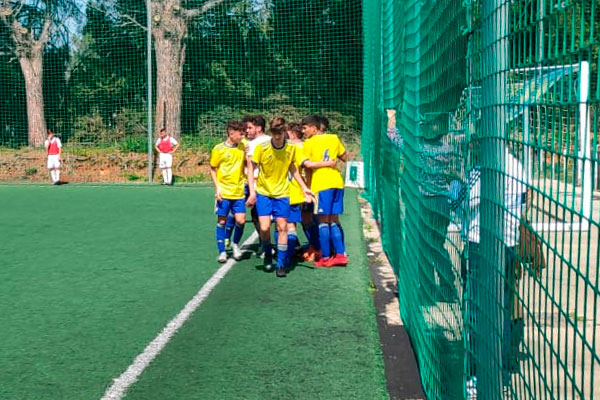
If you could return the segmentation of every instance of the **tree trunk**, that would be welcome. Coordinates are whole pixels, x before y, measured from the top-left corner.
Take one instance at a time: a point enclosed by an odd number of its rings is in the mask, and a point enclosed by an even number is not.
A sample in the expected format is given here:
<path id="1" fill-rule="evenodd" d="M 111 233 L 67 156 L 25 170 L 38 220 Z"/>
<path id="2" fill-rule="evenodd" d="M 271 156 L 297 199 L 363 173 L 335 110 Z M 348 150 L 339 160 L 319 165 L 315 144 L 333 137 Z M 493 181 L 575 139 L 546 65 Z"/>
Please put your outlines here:
<path id="1" fill-rule="evenodd" d="M 25 82 L 28 123 L 28 141 L 30 146 L 38 147 L 43 145 L 46 135 L 46 129 L 47 129 L 44 111 L 44 102 L 42 81 L 43 77 L 42 56 L 42 50 L 29 52 L 29 57 L 21 56 L 19 60 L 24 78 Z"/>
<path id="2" fill-rule="evenodd" d="M 157 72 L 156 83 L 157 81 L 157 88 L 155 126 L 157 133 L 160 129 L 165 128 L 168 135 L 172 136 L 179 139 L 181 135 L 182 84 L 183 64 L 185 55 L 184 32 L 177 34 L 173 32 L 167 32 L 163 29 L 154 32 L 154 44 Z"/>

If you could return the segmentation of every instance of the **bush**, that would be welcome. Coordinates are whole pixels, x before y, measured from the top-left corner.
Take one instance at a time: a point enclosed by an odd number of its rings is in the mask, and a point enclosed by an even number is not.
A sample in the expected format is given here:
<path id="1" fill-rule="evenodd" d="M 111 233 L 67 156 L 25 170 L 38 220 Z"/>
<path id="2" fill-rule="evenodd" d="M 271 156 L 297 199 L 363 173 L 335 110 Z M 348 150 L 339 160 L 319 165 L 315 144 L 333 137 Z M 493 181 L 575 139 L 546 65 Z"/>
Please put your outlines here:
<path id="1" fill-rule="evenodd" d="M 119 142 L 117 146 L 122 152 L 147 153 L 148 151 L 148 139 L 145 137 L 127 137 Z"/>

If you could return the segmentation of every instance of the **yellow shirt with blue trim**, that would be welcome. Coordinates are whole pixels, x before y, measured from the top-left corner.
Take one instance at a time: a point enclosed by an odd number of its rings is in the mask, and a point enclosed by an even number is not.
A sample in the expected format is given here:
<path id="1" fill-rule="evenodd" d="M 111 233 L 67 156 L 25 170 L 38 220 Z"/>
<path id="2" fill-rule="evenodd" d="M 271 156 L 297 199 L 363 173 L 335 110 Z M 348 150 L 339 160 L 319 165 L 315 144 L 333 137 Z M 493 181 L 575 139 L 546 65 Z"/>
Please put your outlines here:
<path id="1" fill-rule="evenodd" d="M 217 178 L 217 183 L 221 191 L 223 198 L 233 200 L 244 198 L 244 180 L 245 152 L 245 148 L 244 144 L 240 143 L 232 148 L 224 142 L 215 146 L 211 151 L 210 162 L 211 167 L 216 168 Z"/>
<path id="2" fill-rule="evenodd" d="M 345 148 L 337 135 L 328 133 L 322 133 L 314 136 L 305 141 L 303 146 L 304 160 L 309 160 L 313 162 L 337 160 L 339 156 L 345 153 Z M 329 189 L 342 189 L 345 185 L 341 173 L 334 167 L 323 167 L 312 170 L 311 190 L 316 193 Z"/>
<path id="3" fill-rule="evenodd" d="M 257 165 L 259 171 L 256 183 L 256 192 L 262 195 L 274 198 L 281 198 L 289 196 L 289 186 L 288 173 L 290 164 L 294 161 L 296 146 L 286 141 L 283 147 L 280 150 L 272 146 L 271 141 L 260 144 L 256 148 L 252 156 L 252 162 Z"/>
<path id="4" fill-rule="evenodd" d="M 291 173 L 288 173 L 288 179 L 290 182 L 290 205 L 303 204 L 306 200 L 303 191 L 299 184 L 294 178 Z M 295 151 L 294 162 L 295 167 L 299 171 L 301 170 L 300 166 L 304 160 L 303 149 L 303 142 L 298 142 L 296 143 L 291 143 L 296 147 Z"/>

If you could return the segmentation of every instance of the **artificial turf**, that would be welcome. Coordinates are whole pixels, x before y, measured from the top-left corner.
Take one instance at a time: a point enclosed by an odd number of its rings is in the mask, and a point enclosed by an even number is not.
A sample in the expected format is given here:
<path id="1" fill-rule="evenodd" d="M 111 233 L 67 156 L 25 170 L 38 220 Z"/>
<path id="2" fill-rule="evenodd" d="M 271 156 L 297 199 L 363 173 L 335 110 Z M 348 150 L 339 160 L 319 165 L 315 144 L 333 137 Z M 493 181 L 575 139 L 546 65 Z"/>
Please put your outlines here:
<path id="1" fill-rule="evenodd" d="M 0 186 L 0 196 L 6 205 L 0 211 L 3 266 L 0 270 L 0 353 L 0 398 L 21 399 L 99 399 L 114 378 L 118 376 L 219 267 L 215 261 L 213 198 L 210 188 L 123 186 L 96 187 L 71 185 L 61 187 L 39 186 Z M 255 268 L 261 261 L 254 257 L 238 263 L 210 295 L 128 392 L 127 399 L 212 399 L 345 398 L 368 399 L 387 398 L 383 370 L 362 240 L 356 192 L 346 193 L 347 216 L 342 219 L 351 260 L 349 268 L 315 269 L 300 263 L 286 278 L 278 279 Z"/>

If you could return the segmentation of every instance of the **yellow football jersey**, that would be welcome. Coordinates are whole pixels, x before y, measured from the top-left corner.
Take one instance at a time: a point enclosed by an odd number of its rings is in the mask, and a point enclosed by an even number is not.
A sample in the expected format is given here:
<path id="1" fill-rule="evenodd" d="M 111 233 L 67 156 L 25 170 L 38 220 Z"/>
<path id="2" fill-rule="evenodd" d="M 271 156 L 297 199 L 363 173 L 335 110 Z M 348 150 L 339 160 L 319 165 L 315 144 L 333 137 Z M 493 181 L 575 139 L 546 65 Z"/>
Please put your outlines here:
<path id="1" fill-rule="evenodd" d="M 288 174 L 288 178 L 290 182 L 290 204 L 292 205 L 304 203 L 306 200 L 302 189 L 299 184 L 289 172 Z M 297 143 L 291 143 L 296 147 L 295 152 L 294 160 L 294 164 L 297 170 L 300 171 L 300 164 L 304 161 L 303 150 L 303 145 L 302 141 Z"/>
<path id="2" fill-rule="evenodd" d="M 257 166 L 259 170 L 256 186 L 257 193 L 266 196 L 274 198 L 289 197 L 289 186 L 288 173 L 290 165 L 294 160 L 296 146 L 288 142 L 280 149 L 273 148 L 270 141 L 261 144 L 257 146 L 253 153 L 252 160 Z"/>
<path id="3" fill-rule="evenodd" d="M 328 133 L 316 135 L 305 141 L 303 146 L 304 160 L 309 160 L 314 162 L 331 160 L 335 160 L 341 155 L 345 153 L 345 148 L 337 135 Z M 311 190 L 316 193 L 320 191 L 335 188 L 342 189 L 344 186 L 344 182 L 340 173 L 336 168 L 328 167 L 313 169 L 311 184 Z"/>
<path id="4" fill-rule="evenodd" d="M 212 149 L 210 159 L 210 166 L 217 169 L 217 182 L 221 191 L 223 198 L 232 200 L 244 198 L 244 182 L 245 150 L 245 146 L 241 143 L 234 147 L 231 147 L 224 142 L 217 145 Z"/>

